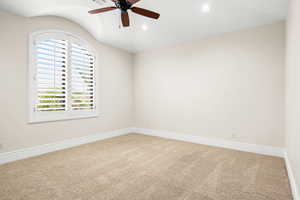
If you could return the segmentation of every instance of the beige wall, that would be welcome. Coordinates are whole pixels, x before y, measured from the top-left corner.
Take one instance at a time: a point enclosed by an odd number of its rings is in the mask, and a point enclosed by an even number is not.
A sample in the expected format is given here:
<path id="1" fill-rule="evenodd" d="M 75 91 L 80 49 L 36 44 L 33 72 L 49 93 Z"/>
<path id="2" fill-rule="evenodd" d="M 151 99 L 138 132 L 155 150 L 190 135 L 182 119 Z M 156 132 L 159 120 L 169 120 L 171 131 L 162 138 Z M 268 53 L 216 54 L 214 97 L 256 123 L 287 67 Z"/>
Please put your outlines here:
<path id="1" fill-rule="evenodd" d="M 234 33 L 229 33 L 194 42 L 142 53 L 138 54 L 134 57 L 128 53 L 99 43 L 90 34 L 77 24 L 61 18 L 53 17 L 24 18 L 6 13 L 0 12 L 0 45 L 0 58 L 1 62 L 0 75 L 0 88 L 3 94 L 0 99 L 1 110 L 0 121 L 0 152 L 4 152 L 88 135 L 133 126 L 137 127 L 171 131 L 213 138 L 233 140 L 249 143 L 276 146 L 284 146 L 283 124 L 284 67 L 284 48 L 285 26 L 284 22 Z M 67 31 L 82 37 L 93 45 L 99 55 L 98 86 L 100 114 L 99 118 L 74 120 L 35 124 L 28 124 L 27 101 L 27 90 L 28 36 L 30 32 L 42 29 L 58 29 Z M 135 114 L 135 123 L 132 119 L 132 110 Z M 133 91 L 136 97 L 132 100 Z M 237 136 L 232 139 L 232 134 Z"/>
<path id="2" fill-rule="evenodd" d="M 280 147 L 284 146 L 283 120 L 284 108 L 284 66 L 285 44 L 285 22 L 259 27 L 253 29 L 211 37 L 207 39 L 137 54 L 134 63 L 135 125 L 140 128 L 145 128 L 178 132 L 212 138 L 234 140 L 249 143 Z M 237 138 L 232 138 L 232 134 L 236 134 Z"/>
<path id="3" fill-rule="evenodd" d="M 290 9 L 287 27 L 287 52 L 286 87 L 286 125 L 287 147 L 288 157 L 290 161 L 298 186 L 298 191 L 300 191 L 300 126 L 300 0 L 291 0 Z"/>
<path id="4" fill-rule="evenodd" d="M 67 139 L 79 137 L 132 126 L 132 55 L 123 51 L 98 43 L 90 34 L 77 24 L 61 18 L 55 17 L 41 17 L 29 19 L 0 12 L 0 59 L 1 63 L 0 68 L 0 88 L 1 94 L 0 103 L 1 107 L 0 124 L 0 143 L 2 146 L 0 152 L 4 152 L 32 146 L 55 142 Z M 58 29 L 70 32 L 83 38 L 93 45 L 98 54 L 98 81 L 98 86 L 100 114 L 99 118 L 64 121 L 36 124 L 27 124 L 28 116 L 27 110 L 28 106 L 27 97 L 27 93 L 28 41 L 29 33 L 41 29 Z"/>

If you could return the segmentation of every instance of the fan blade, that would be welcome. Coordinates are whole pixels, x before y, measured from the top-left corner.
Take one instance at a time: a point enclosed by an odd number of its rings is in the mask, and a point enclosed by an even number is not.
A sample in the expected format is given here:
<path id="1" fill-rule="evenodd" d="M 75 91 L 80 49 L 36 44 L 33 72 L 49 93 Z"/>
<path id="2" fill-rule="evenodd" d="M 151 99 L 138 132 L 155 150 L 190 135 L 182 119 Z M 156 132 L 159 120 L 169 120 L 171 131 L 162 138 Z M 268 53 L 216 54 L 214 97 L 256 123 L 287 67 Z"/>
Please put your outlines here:
<path id="1" fill-rule="evenodd" d="M 131 10 L 136 13 L 144 16 L 152 18 L 157 19 L 160 17 L 160 14 L 141 8 L 137 7 L 132 7 Z"/>
<path id="2" fill-rule="evenodd" d="M 128 27 L 130 24 L 129 19 L 129 15 L 127 11 L 122 11 L 121 15 L 122 23 L 124 27 Z"/>
<path id="3" fill-rule="evenodd" d="M 140 1 L 141 0 L 128 0 L 126 1 L 132 5 Z"/>
<path id="4" fill-rule="evenodd" d="M 105 7 L 107 8 L 103 8 L 92 10 L 91 9 L 88 13 L 92 14 L 96 14 L 105 12 L 110 11 L 117 9 L 117 7 Z"/>

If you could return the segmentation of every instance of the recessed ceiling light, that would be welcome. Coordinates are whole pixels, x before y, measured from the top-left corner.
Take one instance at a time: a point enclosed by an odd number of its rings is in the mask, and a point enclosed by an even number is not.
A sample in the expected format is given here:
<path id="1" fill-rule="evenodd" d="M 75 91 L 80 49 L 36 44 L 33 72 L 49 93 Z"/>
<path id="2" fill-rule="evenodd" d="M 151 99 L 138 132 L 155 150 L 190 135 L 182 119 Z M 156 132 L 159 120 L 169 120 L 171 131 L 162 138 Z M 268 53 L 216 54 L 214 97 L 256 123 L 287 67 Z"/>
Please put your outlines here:
<path id="1" fill-rule="evenodd" d="M 148 26 L 145 24 L 142 25 L 142 30 L 147 31 L 148 30 Z"/>
<path id="2" fill-rule="evenodd" d="M 202 5 L 202 12 L 205 13 L 209 13 L 211 8 L 210 5 L 211 4 L 205 3 Z"/>

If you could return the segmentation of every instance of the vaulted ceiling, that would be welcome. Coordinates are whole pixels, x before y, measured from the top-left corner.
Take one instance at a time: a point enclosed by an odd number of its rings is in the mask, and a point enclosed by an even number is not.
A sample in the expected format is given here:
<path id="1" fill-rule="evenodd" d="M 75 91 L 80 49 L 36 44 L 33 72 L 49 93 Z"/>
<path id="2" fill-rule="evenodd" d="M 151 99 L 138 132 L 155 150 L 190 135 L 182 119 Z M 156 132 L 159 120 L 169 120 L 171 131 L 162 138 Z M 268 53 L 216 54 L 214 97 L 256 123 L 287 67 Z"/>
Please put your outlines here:
<path id="1" fill-rule="evenodd" d="M 133 52 L 143 51 L 148 49 L 155 48 L 176 43 L 198 39 L 212 35 L 239 30 L 265 24 L 268 24 L 285 19 L 287 14 L 288 0 L 185 0 L 181 1 L 177 0 L 141 0 L 136 6 L 152 10 L 161 13 L 161 18 L 157 21 L 137 15 L 129 11 L 131 22 L 131 27 L 127 28 L 120 28 L 120 11 L 116 10 L 98 15 L 91 15 L 87 13 L 89 10 L 107 6 L 113 6 L 111 0 L 81 0 L 0 0 L 0 10 L 11 12 L 20 15 L 28 17 L 51 15 L 65 17 L 78 23 L 84 27 L 95 37 L 101 42 Z M 204 13 L 202 10 L 204 4 L 210 5 L 210 12 Z"/>

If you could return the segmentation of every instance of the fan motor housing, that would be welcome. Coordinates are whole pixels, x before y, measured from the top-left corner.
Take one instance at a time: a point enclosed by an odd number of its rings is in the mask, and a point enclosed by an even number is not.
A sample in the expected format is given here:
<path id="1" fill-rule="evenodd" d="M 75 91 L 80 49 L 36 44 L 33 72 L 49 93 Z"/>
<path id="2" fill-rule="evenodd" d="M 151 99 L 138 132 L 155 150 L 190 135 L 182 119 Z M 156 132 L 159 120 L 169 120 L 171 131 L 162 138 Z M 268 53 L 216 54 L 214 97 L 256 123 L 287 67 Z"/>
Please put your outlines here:
<path id="1" fill-rule="evenodd" d="M 116 4 L 116 8 L 117 7 L 123 11 L 126 11 L 131 8 L 132 5 L 126 2 L 128 1 L 125 0 L 121 0 L 115 3 Z"/>

